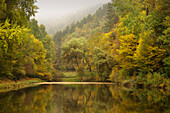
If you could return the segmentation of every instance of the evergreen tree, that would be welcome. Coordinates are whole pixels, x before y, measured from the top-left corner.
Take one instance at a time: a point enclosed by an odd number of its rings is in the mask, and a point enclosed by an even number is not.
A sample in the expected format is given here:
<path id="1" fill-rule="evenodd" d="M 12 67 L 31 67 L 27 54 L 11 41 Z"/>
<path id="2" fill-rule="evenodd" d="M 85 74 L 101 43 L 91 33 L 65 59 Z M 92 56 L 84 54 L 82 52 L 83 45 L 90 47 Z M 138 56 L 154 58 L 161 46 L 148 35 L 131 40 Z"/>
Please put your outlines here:
<path id="1" fill-rule="evenodd" d="M 112 3 L 108 3 L 107 10 L 106 18 L 105 29 L 106 34 L 107 33 L 111 31 L 113 28 L 115 23 L 116 24 L 118 21 L 118 17 L 116 13 L 116 11 Z"/>

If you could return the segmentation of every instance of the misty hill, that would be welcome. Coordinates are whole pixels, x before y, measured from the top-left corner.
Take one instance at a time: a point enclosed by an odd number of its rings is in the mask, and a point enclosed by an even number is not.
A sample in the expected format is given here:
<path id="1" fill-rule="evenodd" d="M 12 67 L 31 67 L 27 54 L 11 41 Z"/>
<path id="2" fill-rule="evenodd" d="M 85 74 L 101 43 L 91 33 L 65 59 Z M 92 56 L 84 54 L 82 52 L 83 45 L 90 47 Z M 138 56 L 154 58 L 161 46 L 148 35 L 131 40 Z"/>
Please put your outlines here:
<path id="1" fill-rule="evenodd" d="M 106 18 L 107 7 L 107 3 L 99 8 L 98 9 L 94 14 L 89 14 L 85 17 L 84 17 L 76 22 L 74 22 L 68 25 L 63 29 L 59 31 L 56 32 L 53 37 L 53 40 L 55 44 L 56 50 L 57 61 L 55 63 L 55 68 L 58 69 L 61 64 L 61 48 L 64 43 L 73 38 L 76 38 L 83 37 L 87 39 L 96 34 L 97 33 L 102 33 L 104 30 L 106 20 L 105 16 Z"/>
<path id="2" fill-rule="evenodd" d="M 50 19 L 50 21 L 48 20 L 43 20 L 43 22 L 46 27 L 48 33 L 52 35 L 56 32 L 62 30 L 68 25 L 79 20 L 80 20 L 90 14 L 94 14 L 103 4 L 99 4 L 93 7 L 88 8 L 77 12 L 78 13 L 73 13 L 57 19 Z"/>
<path id="3" fill-rule="evenodd" d="M 94 14 L 89 14 L 81 19 L 80 19 L 75 22 L 75 21 L 67 25 L 65 25 L 65 28 L 54 32 L 56 33 L 53 36 L 54 41 L 57 42 L 63 38 L 65 38 L 65 36 L 73 34 L 74 32 L 78 32 L 77 29 L 79 29 L 87 31 L 87 29 L 91 31 L 89 32 L 96 31 L 94 30 L 99 31 L 101 31 L 102 29 L 102 32 L 105 25 L 105 18 L 107 10 L 107 4 L 105 4 L 98 8 Z M 96 30 L 97 28 L 98 30 Z M 88 33 L 90 34 L 92 33 Z M 87 32 L 86 33 L 87 35 Z"/>

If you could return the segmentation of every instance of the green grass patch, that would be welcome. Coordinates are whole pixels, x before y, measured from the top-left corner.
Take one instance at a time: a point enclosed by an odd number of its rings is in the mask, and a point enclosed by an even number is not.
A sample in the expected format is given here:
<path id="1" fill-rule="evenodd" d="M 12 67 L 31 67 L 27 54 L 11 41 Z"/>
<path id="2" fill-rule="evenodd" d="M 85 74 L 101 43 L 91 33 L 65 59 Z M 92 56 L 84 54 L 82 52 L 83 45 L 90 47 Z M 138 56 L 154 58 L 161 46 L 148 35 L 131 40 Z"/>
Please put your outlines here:
<path id="1" fill-rule="evenodd" d="M 72 78 L 76 77 L 76 72 L 64 72 L 64 76 L 67 77 L 74 77 Z"/>
<path id="2" fill-rule="evenodd" d="M 96 74 L 94 73 L 87 72 L 83 74 L 82 78 L 84 79 L 82 80 L 81 81 L 81 76 L 76 73 L 78 72 L 75 71 L 73 72 L 63 72 L 64 76 L 65 77 L 60 78 L 62 82 L 82 82 L 80 81 L 87 82 L 92 82 L 96 81 L 95 76 L 96 78 Z"/>
<path id="3" fill-rule="evenodd" d="M 65 77 L 60 78 L 62 82 L 80 82 L 81 81 L 79 77 L 78 77 L 76 72 L 63 72 L 64 76 Z"/>
<path id="4" fill-rule="evenodd" d="M 64 82 L 78 82 L 82 81 L 78 78 L 76 77 L 74 78 L 61 78 L 61 81 Z"/>

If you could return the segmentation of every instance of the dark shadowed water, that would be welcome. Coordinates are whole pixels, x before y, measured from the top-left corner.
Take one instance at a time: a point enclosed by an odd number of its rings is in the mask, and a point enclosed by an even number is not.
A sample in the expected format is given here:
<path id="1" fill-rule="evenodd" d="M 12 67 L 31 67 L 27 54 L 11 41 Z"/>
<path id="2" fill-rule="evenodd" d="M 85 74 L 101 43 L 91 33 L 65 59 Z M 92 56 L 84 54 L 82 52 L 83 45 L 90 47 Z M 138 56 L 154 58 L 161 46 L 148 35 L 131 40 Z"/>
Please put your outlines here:
<path id="1" fill-rule="evenodd" d="M 41 86 L 23 89 L 21 90 L 4 93 L 0 93 L 0 113 L 170 113 L 170 100 L 169 102 L 170 97 L 166 91 L 160 90 L 147 90 L 125 89 L 118 87 L 114 85 L 41 85 Z"/>

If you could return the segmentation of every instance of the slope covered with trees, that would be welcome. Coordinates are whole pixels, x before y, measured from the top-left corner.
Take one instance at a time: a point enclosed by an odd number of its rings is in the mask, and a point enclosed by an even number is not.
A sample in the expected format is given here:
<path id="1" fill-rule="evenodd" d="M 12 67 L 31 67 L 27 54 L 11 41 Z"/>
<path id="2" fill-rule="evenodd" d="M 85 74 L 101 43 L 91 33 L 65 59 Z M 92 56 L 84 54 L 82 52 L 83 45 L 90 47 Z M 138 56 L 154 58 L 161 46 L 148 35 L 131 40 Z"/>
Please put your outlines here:
<path id="1" fill-rule="evenodd" d="M 62 62 L 61 61 L 61 47 L 63 44 L 65 42 L 73 38 L 77 38 L 84 37 L 86 39 L 90 38 L 91 36 L 97 32 L 103 32 L 102 29 L 104 29 L 104 23 L 106 14 L 107 6 L 108 5 L 104 5 L 103 7 L 98 9 L 94 15 L 89 14 L 87 17 L 85 17 L 81 20 L 75 23 L 73 23 L 69 25 L 63 30 L 56 32 L 53 38 L 53 39 L 55 43 L 56 48 L 57 46 L 57 53 L 58 61 L 57 59 L 56 63 L 57 68 L 56 66 L 57 69 L 59 65 L 60 66 Z"/>
<path id="2" fill-rule="evenodd" d="M 92 7 L 89 7 L 74 13 L 68 14 L 66 16 L 62 16 L 62 17 L 56 19 L 56 18 L 40 18 L 39 21 L 40 22 L 44 23 L 45 27 L 46 25 L 47 31 L 48 33 L 52 35 L 54 35 L 55 32 L 58 31 L 65 29 L 66 26 L 74 22 L 76 22 L 82 19 L 90 14 L 92 15 L 104 4 L 99 4 Z M 48 20 L 50 19 L 50 21 Z"/>
<path id="3" fill-rule="evenodd" d="M 167 84 L 166 79 L 169 79 L 169 73 L 170 68 L 169 61 L 169 45 L 170 41 L 169 36 L 169 24 L 170 19 L 169 14 L 170 9 L 169 8 L 169 1 L 167 0 L 155 1 L 157 0 L 113 0 L 112 2 L 99 9 L 94 15 L 90 15 L 79 22 L 72 24 L 62 31 L 55 33 L 54 40 L 59 48 L 62 46 L 62 51 L 58 48 L 58 56 L 61 56 L 64 62 L 71 61 L 72 66 L 79 72 L 84 73 L 81 71 L 88 70 L 97 73 L 93 76 L 95 76 L 97 80 L 103 80 L 101 81 L 110 80 L 116 82 L 120 82 L 126 80 L 128 80 L 130 84 L 138 83 L 143 85 L 150 84 L 155 87 L 163 87 Z M 83 38 L 84 41 L 80 40 Z"/>

